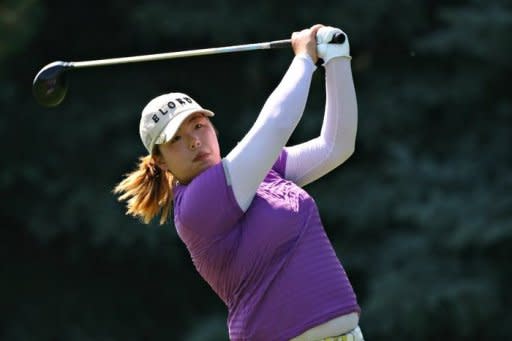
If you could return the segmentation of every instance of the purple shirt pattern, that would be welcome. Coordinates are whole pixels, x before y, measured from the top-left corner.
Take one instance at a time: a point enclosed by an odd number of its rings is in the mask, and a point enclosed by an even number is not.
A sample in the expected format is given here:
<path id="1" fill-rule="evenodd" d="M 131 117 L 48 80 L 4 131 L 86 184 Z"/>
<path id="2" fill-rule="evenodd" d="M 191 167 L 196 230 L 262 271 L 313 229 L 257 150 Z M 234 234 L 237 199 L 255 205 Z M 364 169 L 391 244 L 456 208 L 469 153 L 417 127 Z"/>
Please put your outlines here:
<path id="1" fill-rule="evenodd" d="M 177 185 L 174 194 L 174 220 L 178 234 L 187 247 L 196 269 L 228 307 L 228 323 L 230 340 L 273 341 L 288 340 L 311 328 L 343 314 L 360 311 L 353 289 L 323 227 L 316 204 L 306 191 L 284 178 L 286 155 L 284 150 L 259 187 L 249 209 L 244 213 L 238 205 L 231 188 L 227 183 L 222 163 L 213 166 L 199 175 L 189 185 Z"/>

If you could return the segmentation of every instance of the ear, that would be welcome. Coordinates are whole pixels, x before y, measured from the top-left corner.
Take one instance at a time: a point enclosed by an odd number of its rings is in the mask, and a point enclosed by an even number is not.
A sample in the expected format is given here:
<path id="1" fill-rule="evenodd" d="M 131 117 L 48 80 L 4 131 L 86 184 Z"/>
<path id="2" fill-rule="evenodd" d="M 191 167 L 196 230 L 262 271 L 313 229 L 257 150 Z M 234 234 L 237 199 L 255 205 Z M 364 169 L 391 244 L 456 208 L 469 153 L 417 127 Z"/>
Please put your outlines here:
<path id="1" fill-rule="evenodd" d="M 168 169 L 168 167 L 164 159 L 161 155 L 152 155 L 153 160 L 158 167 L 163 171 L 167 171 Z"/>

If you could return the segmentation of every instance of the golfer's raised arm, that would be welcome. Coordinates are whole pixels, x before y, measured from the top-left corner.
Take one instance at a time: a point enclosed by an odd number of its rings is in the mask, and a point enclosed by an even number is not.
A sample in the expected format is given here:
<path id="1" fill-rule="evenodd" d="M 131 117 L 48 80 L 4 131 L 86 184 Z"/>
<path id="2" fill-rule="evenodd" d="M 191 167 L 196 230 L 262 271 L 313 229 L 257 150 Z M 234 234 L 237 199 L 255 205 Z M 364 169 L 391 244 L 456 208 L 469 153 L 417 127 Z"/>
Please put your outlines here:
<path id="1" fill-rule="evenodd" d="M 241 141 L 223 160 L 227 179 L 231 185 L 237 202 L 243 211 L 247 210 L 255 194 L 256 190 L 274 163 L 300 120 L 306 104 L 313 72 L 316 68 L 313 58 L 316 59 L 316 28 L 296 33 L 292 36 L 292 43 L 296 55 L 280 83 L 267 100 L 254 124 Z"/>
<path id="2" fill-rule="evenodd" d="M 358 116 L 357 100 L 352 76 L 348 42 L 348 37 L 342 46 L 336 46 L 334 51 L 327 51 L 331 56 L 322 56 L 322 50 L 318 55 L 326 60 L 324 64 L 325 69 L 326 103 L 323 121 L 320 136 L 307 142 L 294 146 L 286 148 L 287 154 L 285 177 L 293 181 L 301 187 L 314 181 L 332 170 L 347 160 L 355 150 Z M 339 29 L 325 27 L 318 33 L 335 34 Z"/>
<path id="3" fill-rule="evenodd" d="M 320 136 L 307 142 L 287 148 L 287 161 L 285 173 L 285 177 L 302 186 L 312 182 L 329 172 L 347 160 L 355 150 L 355 146 L 358 118 L 357 101 L 351 71 L 350 60 L 345 58 L 335 58 L 326 65 L 326 104 Z"/>

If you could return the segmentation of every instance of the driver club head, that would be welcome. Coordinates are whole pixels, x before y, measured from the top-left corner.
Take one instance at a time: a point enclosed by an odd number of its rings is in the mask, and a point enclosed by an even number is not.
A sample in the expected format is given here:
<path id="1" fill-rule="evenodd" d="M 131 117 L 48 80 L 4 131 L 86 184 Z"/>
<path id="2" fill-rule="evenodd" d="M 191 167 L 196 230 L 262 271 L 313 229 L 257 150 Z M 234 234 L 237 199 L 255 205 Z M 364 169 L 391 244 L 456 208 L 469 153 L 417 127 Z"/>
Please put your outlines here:
<path id="1" fill-rule="evenodd" d="M 68 62 L 57 61 L 47 65 L 41 69 L 34 79 L 33 84 L 33 94 L 37 101 L 42 105 L 48 107 L 54 107 L 60 104 L 66 95 L 68 86 L 65 72 L 72 67 Z"/>

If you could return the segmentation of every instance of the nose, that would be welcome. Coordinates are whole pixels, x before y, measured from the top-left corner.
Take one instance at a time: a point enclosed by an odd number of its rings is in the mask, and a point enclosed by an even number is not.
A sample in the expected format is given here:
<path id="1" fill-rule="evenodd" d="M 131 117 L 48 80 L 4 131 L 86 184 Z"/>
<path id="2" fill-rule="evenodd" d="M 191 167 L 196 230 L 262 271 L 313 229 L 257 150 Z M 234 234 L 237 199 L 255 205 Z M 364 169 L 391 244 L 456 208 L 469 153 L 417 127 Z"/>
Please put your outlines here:
<path id="1" fill-rule="evenodd" d="M 201 143 L 198 137 L 193 135 L 192 135 L 190 139 L 190 146 L 191 150 L 194 150 L 200 147 L 201 145 Z"/>

